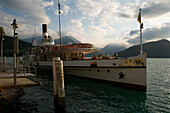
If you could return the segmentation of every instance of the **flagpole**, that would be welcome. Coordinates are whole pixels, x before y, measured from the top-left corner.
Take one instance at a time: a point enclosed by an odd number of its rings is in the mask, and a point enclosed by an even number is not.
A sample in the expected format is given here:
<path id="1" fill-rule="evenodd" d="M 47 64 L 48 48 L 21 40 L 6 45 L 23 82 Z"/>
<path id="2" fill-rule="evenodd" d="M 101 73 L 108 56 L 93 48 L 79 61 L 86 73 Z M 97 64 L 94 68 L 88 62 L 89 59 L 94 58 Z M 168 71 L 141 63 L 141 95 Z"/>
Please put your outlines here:
<path id="1" fill-rule="evenodd" d="M 139 9 L 140 13 L 140 54 L 143 54 L 142 41 L 142 31 L 143 23 L 141 21 L 141 9 Z"/>

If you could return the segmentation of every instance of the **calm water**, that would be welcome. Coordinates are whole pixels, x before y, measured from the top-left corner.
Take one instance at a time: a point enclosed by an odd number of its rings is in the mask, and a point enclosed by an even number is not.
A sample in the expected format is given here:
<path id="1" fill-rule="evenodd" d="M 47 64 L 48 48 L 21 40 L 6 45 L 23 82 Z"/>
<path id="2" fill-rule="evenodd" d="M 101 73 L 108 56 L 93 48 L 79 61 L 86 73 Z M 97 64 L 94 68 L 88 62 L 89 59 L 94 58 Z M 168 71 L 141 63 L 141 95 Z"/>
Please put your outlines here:
<path id="1" fill-rule="evenodd" d="M 118 113 L 123 112 L 127 113 L 138 112 L 150 113 L 161 112 L 170 113 L 170 59 L 148 59 L 147 62 L 147 92 L 143 92 L 130 90 L 113 86 L 114 85 L 104 84 L 88 80 L 65 76 L 66 96 L 66 113 L 101 113 L 105 112 L 110 113 Z M 53 99 L 52 78 L 52 74 L 45 74 L 45 76 L 40 75 L 33 79 L 40 81 L 45 85 L 41 86 L 38 86 L 31 88 L 24 89 L 24 94 L 17 98 L 8 102 L 4 103 L 3 109 L 0 113 L 54 113 Z"/>

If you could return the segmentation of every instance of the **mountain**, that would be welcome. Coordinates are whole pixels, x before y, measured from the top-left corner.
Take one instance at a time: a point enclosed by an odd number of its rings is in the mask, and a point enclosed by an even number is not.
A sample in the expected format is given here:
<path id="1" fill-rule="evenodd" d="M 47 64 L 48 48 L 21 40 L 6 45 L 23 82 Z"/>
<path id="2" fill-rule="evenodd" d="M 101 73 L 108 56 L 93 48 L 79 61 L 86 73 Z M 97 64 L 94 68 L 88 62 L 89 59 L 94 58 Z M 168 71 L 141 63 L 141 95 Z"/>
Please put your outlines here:
<path id="1" fill-rule="evenodd" d="M 150 58 L 170 58 L 170 42 L 168 40 L 164 39 L 162 40 L 157 41 L 153 42 L 150 42 L 143 44 L 143 51 L 147 53 L 147 57 Z M 127 49 L 126 49 L 124 45 L 110 44 L 108 44 L 108 45 L 101 49 L 100 51 L 96 52 L 94 52 L 98 54 L 101 53 L 104 55 L 106 52 L 110 55 L 112 55 L 116 52 L 118 52 L 118 54 L 120 57 L 124 57 L 135 56 L 140 54 L 140 45 L 133 46 Z M 13 37 L 5 36 L 4 37 L 4 56 L 13 56 Z M 31 46 L 32 40 L 34 38 L 28 38 L 26 39 L 22 39 L 26 41 L 19 40 L 19 41 L 20 54 L 18 55 L 23 55 L 25 49 L 31 47 Z M 66 44 L 70 43 L 70 42 L 74 44 L 75 43 L 82 43 L 73 37 L 71 36 L 65 36 L 63 37 L 62 38 L 62 44 Z M 42 38 L 43 37 L 37 37 L 37 40 L 40 42 Z M 59 44 L 59 39 L 56 39 L 55 42 L 57 44 Z M 91 54 L 87 54 L 87 56 L 91 56 L 95 53 L 89 53 Z M 31 43 L 27 43 L 30 42 L 31 42 Z M 27 41 L 29 42 L 26 42 Z"/>
<path id="2" fill-rule="evenodd" d="M 153 42 L 150 42 L 143 44 L 143 51 L 147 53 L 147 57 L 150 58 L 170 58 L 170 42 L 168 40 L 164 39 L 162 40 L 157 41 Z M 119 56 L 124 57 L 135 56 L 140 54 L 140 45 L 135 45 L 137 46 L 133 46 L 123 51 L 119 52 L 118 53 Z"/>
<path id="3" fill-rule="evenodd" d="M 68 45 L 68 43 L 72 43 L 73 44 L 78 43 L 82 43 L 76 39 L 70 35 L 71 36 L 64 36 L 61 38 L 62 40 L 62 44 L 64 45 Z M 55 40 L 55 44 L 59 45 L 60 43 L 60 39 L 56 39 Z"/>
<path id="4" fill-rule="evenodd" d="M 76 43 L 82 43 L 73 37 L 71 36 L 63 36 L 62 39 L 62 43 L 63 45 L 67 45 L 69 43 L 75 44 Z M 33 37 L 29 38 L 22 39 L 22 40 L 27 42 L 32 43 L 32 40 L 35 38 Z M 41 43 L 42 36 L 37 36 L 36 39 L 38 43 L 39 46 Z M 54 40 L 55 44 L 58 44 L 59 46 L 60 42 L 60 39 L 56 39 Z"/>
<path id="5" fill-rule="evenodd" d="M 115 51 L 116 52 L 122 51 L 126 49 L 126 47 L 122 45 L 112 44 L 112 43 L 107 45 L 97 53 L 102 53 L 104 55 L 106 52 L 110 55 L 114 55 Z"/>
<path id="6" fill-rule="evenodd" d="M 32 43 L 32 42 L 34 38 L 35 37 L 30 37 L 32 38 L 28 38 L 20 39 L 26 42 Z M 41 44 L 42 36 L 37 36 L 36 39 L 39 46 Z"/>
<path id="7" fill-rule="evenodd" d="M 13 57 L 13 37 L 8 36 L 4 35 L 6 36 L 2 36 L 4 37 L 3 46 L 3 55 L 7 57 Z M 19 56 L 22 56 L 24 53 L 25 49 L 31 47 L 32 44 L 21 40 L 19 38 Z M 1 43 L 0 46 L 1 48 Z"/>
<path id="8" fill-rule="evenodd" d="M 111 55 L 114 55 L 115 52 L 118 52 L 126 49 L 127 48 L 123 45 L 120 45 L 112 43 L 111 43 L 107 45 L 103 48 L 99 50 L 101 51 L 99 51 L 92 53 L 87 54 L 86 56 L 93 56 L 94 53 L 98 55 L 98 54 L 102 54 L 105 55 L 106 51 L 109 55 L 113 56 Z M 97 49 L 97 48 L 96 47 L 96 49 Z"/>

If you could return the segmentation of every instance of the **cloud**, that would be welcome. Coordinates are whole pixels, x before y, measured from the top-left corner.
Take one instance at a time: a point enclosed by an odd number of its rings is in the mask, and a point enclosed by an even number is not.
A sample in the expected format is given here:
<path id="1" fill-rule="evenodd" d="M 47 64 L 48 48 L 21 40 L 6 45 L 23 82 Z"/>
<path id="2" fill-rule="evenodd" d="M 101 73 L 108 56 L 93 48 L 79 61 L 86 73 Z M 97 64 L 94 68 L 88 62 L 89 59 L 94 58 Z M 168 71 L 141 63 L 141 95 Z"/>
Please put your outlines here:
<path id="1" fill-rule="evenodd" d="M 26 19 L 29 20 L 31 19 L 32 22 L 35 22 L 40 24 L 45 23 L 50 23 L 50 19 L 47 15 L 45 11 L 42 6 L 42 3 L 44 3 L 40 0 L 26 0 L 28 1 L 22 0 L 1 0 L 0 3 L 5 6 L 17 12 L 18 13 L 23 14 Z M 45 5 L 47 6 L 50 4 Z"/>
<path id="2" fill-rule="evenodd" d="M 50 2 L 48 1 L 42 2 L 42 6 L 45 7 L 53 6 L 54 5 L 54 1 L 53 0 Z"/>
<path id="3" fill-rule="evenodd" d="M 130 31 L 130 36 L 134 35 L 139 33 L 139 30 L 134 30 Z"/>
<path id="4" fill-rule="evenodd" d="M 67 15 L 68 11 L 69 13 L 70 7 L 68 5 L 64 5 L 63 8 L 64 14 Z"/>
<path id="5" fill-rule="evenodd" d="M 130 18 L 132 17 L 128 14 L 124 13 L 119 12 L 121 13 L 118 13 L 119 18 L 120 17 L 126 18 Z"/>
<path id="6" fill-rule="evenodd" d="M 25 21 L 25 19 L 20 17 L 14 16 L 6 13 L 0 10 L 1 20 L 0 18 L 1 22 L 0 20 L 0 26 L 2 26 L 3 27 L 5 32 L 6 32 L 6 35 L 11 36 L 13 36 L 13 30 L 11 24 L 12 23 L 14 18 L 16 18 L 17 22 L 17 23 L 19 27 L 16 31 L 19 35 L 19 37 L 20 39 L 33 37 L 35 36 L 35 32 L 34 25 L 29 23 L 30 22 Z M 57 36 L 57 33 L 53 30 L 48 28 L 49 35 L 53 37 L 54 38 L 58 37 Z M 41 30 L 41 26 L 37 25 L 36 28 L 36 32 L 37 36 L 41 36 L 42 35 Z"/>
<path id="7" fill-rule="evenodd" d="M 100 3 L 96 1 L 90 0 L 77 0 L 80 1 L 76 4 L 76 8 L 77 7 L 79 11 L 81 11 L 83 15 L 86 15 L 93 18 L 97 16 L 99 15 L 97 14 L 100 14 L 103 8 L 102 7 Z"/>
<path id="8" fill-rule="evenodd" d="M 83 25 L 80 20 L 76 20 L 72 19 L 71 20 L 72 25 L 76 27 L 81 28 L 82 24 Z"/>
<path id="9" fill-rule="evenodd" d="M 14 18 L 16 18 L 18 24 L 22 21 L 24 20 L 22 18 L 11 15 L 8 14 L 0 10 L 1 19 L 0 20 L 0 26 L 2 26 L 3 27 L 5 32 L 6 32 L 6 36 L 7 35 L 13 36 L 13 30 L 11 25 L 13 21 Z M 20 25 L 19 26 L 20 28 Z"/>
<path id="10" fill-rule="evenodd" d="M 156 2 L 155 0 L 153 1 L 152 1 L 148 3 L 143 3 L 142 12 L 143 17 L 146 18 L 154 18 L 159 16 L 162 15 L 166 14 L 166 13 L 170 12 L 170 1 L 168 0 L 162 0 L 158 2 Z"/>
<path id="11" fill-rule="evenodd" d="M 144 43 L 152 40 L 157 40 L 161 39 L 170 38 L 170 23 L 167 23 L 165 24 L 160 27 L 146 28 L 148 29 L 144 30 L 143 34 L 142 38 L 143 36 L 143 41 Z M 139 44 L 140 37 L 138 36 L 132 39 L 130 39 L 127 41 L 131 44 Z"/>

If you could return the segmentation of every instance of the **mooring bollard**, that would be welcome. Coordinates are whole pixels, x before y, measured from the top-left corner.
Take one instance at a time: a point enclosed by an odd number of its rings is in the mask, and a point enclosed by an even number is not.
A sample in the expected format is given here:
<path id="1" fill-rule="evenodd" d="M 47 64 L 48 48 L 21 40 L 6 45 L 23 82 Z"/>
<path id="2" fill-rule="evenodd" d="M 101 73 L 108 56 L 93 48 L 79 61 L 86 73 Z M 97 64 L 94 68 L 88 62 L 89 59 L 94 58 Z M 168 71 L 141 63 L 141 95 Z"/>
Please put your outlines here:
<path id="1" fill-rule="evenodd" d="M 55 58 L 53 58 L 53 87 L 54 103 L 55 108 L 57 111 L 61 111 L 65 109 L 65 95 L 64 80 L 63 65 L 63 61 L 59 59 L 61 58 L 59 57 Z"/>

